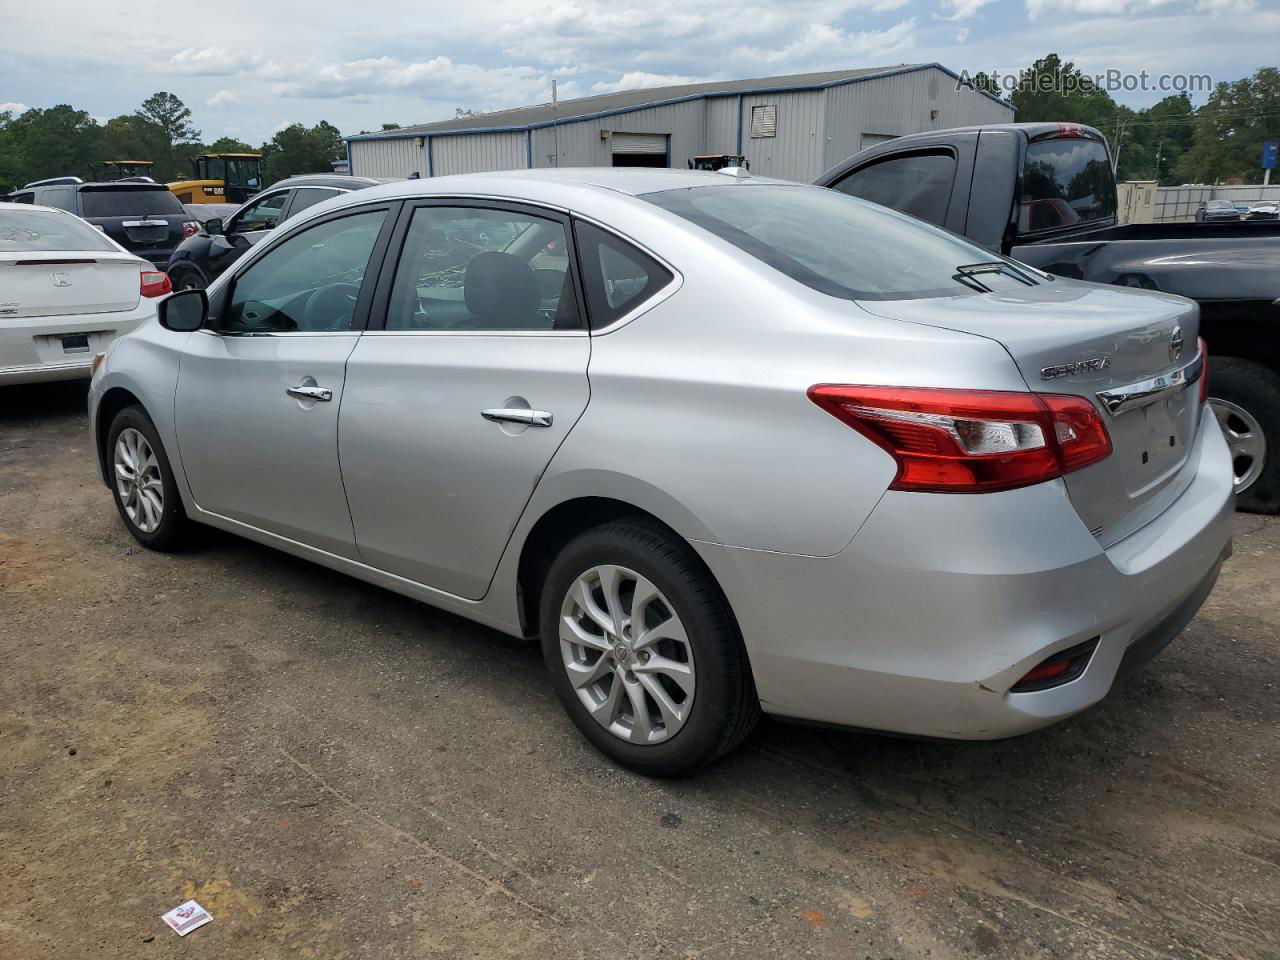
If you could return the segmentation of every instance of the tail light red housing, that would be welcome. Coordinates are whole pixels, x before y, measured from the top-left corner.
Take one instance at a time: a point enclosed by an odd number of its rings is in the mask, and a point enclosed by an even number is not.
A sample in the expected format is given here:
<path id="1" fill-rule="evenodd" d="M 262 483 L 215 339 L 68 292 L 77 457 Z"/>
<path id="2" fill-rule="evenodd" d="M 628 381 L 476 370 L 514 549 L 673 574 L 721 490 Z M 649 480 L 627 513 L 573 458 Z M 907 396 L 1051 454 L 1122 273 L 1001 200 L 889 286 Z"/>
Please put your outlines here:
<path id="1" fill-rule="evenodd" d="M 185 221 L 182 225 L 184 239 L 195 235 L 199 230 L 199 223 L 196 221 Z"/>
<path id="2" fill-rule="evenodd" d="M 174 291 L 171 282 L 167 274 L 162 271 L 153 271 L 143 270 L 140 274 L 140 296 L 147 298 L 154 298 L 166 295 Z"/>
<path id="3" fill-rule="evenodd" d="M 807 394 L 813 402 L 884 449 L 897 463 L 897 472 L 890 489 L 923 492 L 980 493 L 1013 489 L 1044 482 L 1105 459 L 1112 451 L 1111 439 L 1098 411 L 1091 402 L 1081 396 L 1019 392 L 822 384 L 811 387 Z"/>

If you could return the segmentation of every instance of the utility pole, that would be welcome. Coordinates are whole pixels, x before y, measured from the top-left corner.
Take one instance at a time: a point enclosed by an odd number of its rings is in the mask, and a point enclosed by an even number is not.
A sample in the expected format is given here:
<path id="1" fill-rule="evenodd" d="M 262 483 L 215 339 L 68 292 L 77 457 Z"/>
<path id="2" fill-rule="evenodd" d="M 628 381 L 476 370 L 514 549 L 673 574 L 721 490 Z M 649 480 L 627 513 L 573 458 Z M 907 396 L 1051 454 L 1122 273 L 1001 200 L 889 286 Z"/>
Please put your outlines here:
<path id="1" fill-rule="evenodd" d="M 1162 148 L 1166 138 L 1162 137 L 1159 142 L 1155 162 L 1155 179 L 1158 186 L 1161 176 L 1160 165 L 1162 157 Z"/>
<path id="2" fill-rule="evenodd" d="M 557 80 L 552 77 L 551 84 L 551 103 L 553 115 L 553 132 L 555 155 L 553 166 L 558 167 L 559 156 L 557 112 L 558 110 L 558 101 Z"/>
<path id="3" fill-rule="evenodd" d="M 1118 170 L 1118 164 L 1124 129 L 1123 122 L 1117 117 L 1116 144 L 1116 148 L 1113 157 L 1113 178 Z"/>

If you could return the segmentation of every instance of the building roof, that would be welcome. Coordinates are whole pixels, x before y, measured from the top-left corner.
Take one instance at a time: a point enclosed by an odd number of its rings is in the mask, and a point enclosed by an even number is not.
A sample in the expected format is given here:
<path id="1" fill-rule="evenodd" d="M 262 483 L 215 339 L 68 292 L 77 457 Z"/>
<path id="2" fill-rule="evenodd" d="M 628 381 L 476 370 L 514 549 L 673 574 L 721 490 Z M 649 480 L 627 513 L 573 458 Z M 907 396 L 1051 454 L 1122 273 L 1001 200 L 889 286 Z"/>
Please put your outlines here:
<path id="1" fill-rule="evenodd" d="M 730 80 L 631 90 L 561 101 L 554 107 L 547 103 L 457 118 L 350 137 L 346 140 L 392 139 L 430 135 L 445 135 L 491 131 L 519 131 L 571 121 L 633 111 L 659 105 L 712 97 L 820 89 L 875 78 L 936 68 L 953 77 L 958 77 L 954 72 L 936 63 L 925 63 L 798 74 L 738 80 Z M 1001 103 L 1005 102 L 982 91 L 977 91 Z"/>

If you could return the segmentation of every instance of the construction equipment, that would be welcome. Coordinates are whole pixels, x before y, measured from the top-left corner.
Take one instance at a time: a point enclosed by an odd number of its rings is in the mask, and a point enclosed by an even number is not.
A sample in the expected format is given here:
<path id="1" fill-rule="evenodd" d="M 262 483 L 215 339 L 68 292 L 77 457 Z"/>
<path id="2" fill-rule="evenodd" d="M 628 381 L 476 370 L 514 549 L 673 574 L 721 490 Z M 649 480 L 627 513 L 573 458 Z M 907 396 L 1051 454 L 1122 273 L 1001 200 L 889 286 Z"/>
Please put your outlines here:
<path id="1" fill-rule="evenodd" d="M 740 167 L 749 169 L 749 162 L 742 155 L 716 154 L 694 156 L 688 162 L 689 170 L 716 171 L 730 167 Z"/>
<path id="2" fill-rule="evenodd" d="M 191 160 L 193 175 L 192 179 L 166 184 L 182 203 L 191 204 L 214 203 L 242 203 L 259 192 L 262 186 L 262 156 L 257 153 L 216 153 L 197 156 Z"/>

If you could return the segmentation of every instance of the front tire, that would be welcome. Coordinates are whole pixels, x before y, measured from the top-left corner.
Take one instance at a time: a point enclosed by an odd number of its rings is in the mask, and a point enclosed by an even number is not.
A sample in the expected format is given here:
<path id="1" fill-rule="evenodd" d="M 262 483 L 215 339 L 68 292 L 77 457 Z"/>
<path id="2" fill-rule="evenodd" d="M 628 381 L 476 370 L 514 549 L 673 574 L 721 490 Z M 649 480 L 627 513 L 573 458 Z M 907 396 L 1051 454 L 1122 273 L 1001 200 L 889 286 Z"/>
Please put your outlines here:
<path id="1" fill-rule="evenodd" d="M 106 452 L 112 493 L 118 511 L 128 530 L 137 541 L 149 549 L 165 552 L 178 548 L 186 538 L 188 523 L 179 495 L 171 466 L 153 423 L 142 407 L 135 405 L 120 411 L 112 422 L 108 435 Z"/>
<path id="2" fill-rule="evenodd" d="M 170 278 L 175 292 L 190 290 L 204 290 L 208 285 L 203 275 L 193 268 L 181 268 L 170 272 Z"/>
<path id="3" fill-rule="evenodd" d="M 1209 404 L 1222 428 L 1233 458 L 1233 469 L 1238 507 L 1243 510 L 1268 514 L 1280 513 L 1280 373 L 1257 362 L 1229 356 L 1210 356 Z"/>
<path id="4" fill-rule="evenodd" d="M 557 694 L 578 729 L 600 751 L 619 764 L 643 774 L 664 777 L 685 775 L 713 761 L 738 745 L 754 727 L 760 711 L 745 652 L 729 605 L 708 571 L 690 547 L 658 525 L 638 520 L 619 520 L 591 529 L 571 541 L 552 562 L 543 586 L 540 609 L 542 651 Z"/>

